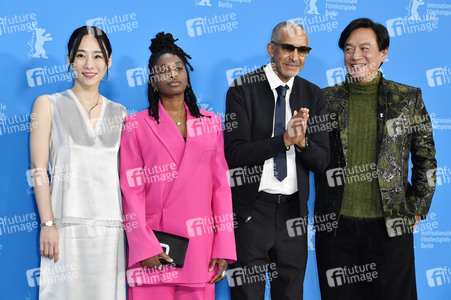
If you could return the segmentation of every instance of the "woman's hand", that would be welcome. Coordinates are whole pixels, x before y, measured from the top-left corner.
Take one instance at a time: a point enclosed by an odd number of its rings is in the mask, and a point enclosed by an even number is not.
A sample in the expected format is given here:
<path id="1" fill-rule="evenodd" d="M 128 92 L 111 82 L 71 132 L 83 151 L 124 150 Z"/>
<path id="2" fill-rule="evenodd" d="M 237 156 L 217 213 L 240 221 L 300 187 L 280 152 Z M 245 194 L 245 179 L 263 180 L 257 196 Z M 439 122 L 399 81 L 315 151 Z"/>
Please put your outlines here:
<path id="1" fill-rule="evenodd" d="M 55 225 L 51 226 L 42 226 L 40 233 L 40 250 L 41 256 L 43 256 L 50 259 L 54 259 L 54 263 L 58 262 L 59 254 L 59 237 L 58 232 Z"/>
<path id="2" fill-rule="evenodd" d="M 163 252 L 159 254 L 141 261 L 140 262 L 140 263 L 142 266 L 151 268 L 160 266 L 162 265 L 159 259 L 160 258 L 162 258 L 171 264 L 173 261 L 174 260 L 165 253 Z"/>
<path id="3" fill-rule="evenodd" d="M 210 283 L 214 284 L 224 279 L 226 274 L 227 266 L 228 265 L 226 260 L 224 259 L 212 259 L 209 268 L 209 272 L 211 272 L 214 268 L 217 263 L 218 265 L 218 270 L 217 275 L 213 278 L 211 279 Z"/>

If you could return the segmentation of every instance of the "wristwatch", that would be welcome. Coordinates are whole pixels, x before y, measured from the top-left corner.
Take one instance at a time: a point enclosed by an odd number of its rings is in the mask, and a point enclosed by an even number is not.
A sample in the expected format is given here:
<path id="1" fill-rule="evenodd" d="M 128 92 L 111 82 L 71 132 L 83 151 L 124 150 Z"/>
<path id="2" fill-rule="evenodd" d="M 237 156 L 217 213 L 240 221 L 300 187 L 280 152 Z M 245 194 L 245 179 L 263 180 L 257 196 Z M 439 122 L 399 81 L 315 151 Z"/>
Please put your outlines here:
<path id="1" fill-rule="evenodd" d="M 54 225 L 55 225 L 57 224 L 53 221 L 48 221 L 44 223 L 41 223 L 40 225 L 41 227 L 45 226 L 49 226 L 50 227 Z"/>

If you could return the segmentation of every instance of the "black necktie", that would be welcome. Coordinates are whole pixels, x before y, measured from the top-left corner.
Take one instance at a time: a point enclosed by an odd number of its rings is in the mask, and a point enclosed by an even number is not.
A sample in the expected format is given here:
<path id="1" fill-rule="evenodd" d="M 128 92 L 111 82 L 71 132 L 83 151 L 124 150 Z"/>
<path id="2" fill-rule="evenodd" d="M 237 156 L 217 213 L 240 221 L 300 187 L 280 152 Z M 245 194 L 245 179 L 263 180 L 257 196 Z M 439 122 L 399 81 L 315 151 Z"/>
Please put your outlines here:
<path id="1" fill-rule="evenodd" d="M 286 110 L 285 97 L 288 86 L 286 85 L 284 86 L 280 86 L 276 88 L 278 94 L 275 111 L 274 136 L 282 135 L 285 131 L 286 122 L 285 115 Z M 274 167 L 274 176 L 280 181 L 286 178 L 287 174 L 286 152 L 282 152 L 275 156 L 274 161 L 275 166 Z"/>

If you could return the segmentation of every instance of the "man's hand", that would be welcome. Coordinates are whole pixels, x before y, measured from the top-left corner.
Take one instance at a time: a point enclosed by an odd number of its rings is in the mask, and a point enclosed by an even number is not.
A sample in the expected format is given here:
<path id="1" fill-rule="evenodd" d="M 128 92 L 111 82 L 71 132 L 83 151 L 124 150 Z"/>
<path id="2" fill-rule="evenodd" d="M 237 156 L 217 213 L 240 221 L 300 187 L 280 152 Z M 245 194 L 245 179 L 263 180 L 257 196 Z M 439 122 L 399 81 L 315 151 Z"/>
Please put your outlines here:
<path id="1" fill-rule="evenodd" d="M 421 218 L 418 214 L 416 217 L 416 221 L 413 228 L 413 232 L 415 230 L 421 219 Z"/>
<path id="2" fill-rule="evenodd" d="M 305 141 L 305 135 L 307 127 L 307 123 L 309 116 L 309 109 L 305 108 L 302 108 L 298 111 L 294 111 L 292 117 L 288 123 L 287 128 L 284 134 L 284 142 L 286 147 L 288 147 L 295 144 L 302 148 L 306 146 Z"/>

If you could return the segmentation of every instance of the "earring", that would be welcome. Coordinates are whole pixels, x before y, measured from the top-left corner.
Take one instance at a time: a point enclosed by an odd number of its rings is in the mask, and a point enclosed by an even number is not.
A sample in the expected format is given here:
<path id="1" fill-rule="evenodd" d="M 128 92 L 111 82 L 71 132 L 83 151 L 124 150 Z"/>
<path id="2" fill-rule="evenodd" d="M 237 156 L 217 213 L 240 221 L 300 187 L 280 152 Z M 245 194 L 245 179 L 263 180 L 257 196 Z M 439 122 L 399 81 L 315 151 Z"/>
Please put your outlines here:
<path id="1" fill-rule="evenodd" d="M 111 79 L 111 72 L 108 70 L 107 69 L 108 76 L 109 74 L 108 79 L 104 80 L 106 79 L 102 78 L 102 81 L 107 82 Z"/>
<path id="2" fill-rule="evenodd" d="M 190 88 L 190 84 L 187 84 L 186 89 L 189 89 Z"/>

